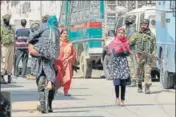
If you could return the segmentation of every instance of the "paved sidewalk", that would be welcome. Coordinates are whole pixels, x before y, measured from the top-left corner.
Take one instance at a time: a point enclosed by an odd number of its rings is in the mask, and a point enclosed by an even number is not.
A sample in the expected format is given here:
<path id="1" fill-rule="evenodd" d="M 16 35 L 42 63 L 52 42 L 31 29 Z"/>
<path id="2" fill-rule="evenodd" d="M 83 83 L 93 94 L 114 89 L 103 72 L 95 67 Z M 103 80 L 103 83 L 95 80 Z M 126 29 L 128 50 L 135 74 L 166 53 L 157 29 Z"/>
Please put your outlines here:
<path id="1" fill-rule="evenodd" d="M 120 107 L 115 105 L 115 99 L 114 88 L 112 82 L 104 79 L 86 79 L 88 80 L 80 79 L 74 79 L 70 93 L 73 95 L 71 97 L 67 97 L 63 96 L 63 90 L 61 89 L 59 90 L 53 103 L 54 113 L 45 114 L 41 114 L 37 112 L 30 113 L 29 110 L 35 109 L 38 104 L 38 97 L 36 89 L 35 81 L 31 81 L 22 79 L 18 79 L 17 83 L 13 87 L 9 88 L 3 88 L 3 90 L 10 90 L 12 93 L 12 108 L 13 110 L 12 117 L 175 117 L 175 90 L 163 90 L 159 83 L 154 83 L 152 89 L 152 94 L 148 95 L 136 93 L 137 89 L 129 87 L 127 89 L 125 107 Z"/>

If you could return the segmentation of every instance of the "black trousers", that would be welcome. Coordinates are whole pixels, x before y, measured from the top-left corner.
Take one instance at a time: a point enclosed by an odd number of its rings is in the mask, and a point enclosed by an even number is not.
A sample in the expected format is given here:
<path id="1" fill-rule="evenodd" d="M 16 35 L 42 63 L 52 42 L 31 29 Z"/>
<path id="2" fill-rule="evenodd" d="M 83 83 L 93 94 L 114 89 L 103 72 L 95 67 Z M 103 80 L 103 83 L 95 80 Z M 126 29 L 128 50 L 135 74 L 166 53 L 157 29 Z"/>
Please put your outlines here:
<path id="1" fill-rule="evenodd" d="M 42 108 L 44 109 L 45 107 L 45 91 L 46 83 L 47 79 L 43 71 L 39 78 L 36 79 L 36 82 L 38 87 L 39 99 L 41 107 Z M 48 96 L 48 102 L 52 102 L 54 98 L 55 94 L 55 88 L 52 88 L 53 89 L 49 91 Z M 52 84 L 53 86 L 54 87 L 54 84 Z"/>
<path id="2" fill-rule="evenodd" d="M 22 61 L 22 73 L 21 74 L 23 78 L 26 74 L 27 69 L 28 57 L 28 49 L 17 49 L 15 52 L 15 76 L 18 76 L 19 74 L 19 70 L 18 66 L 20 62 L 21 59 Z"/>
<path id="3" fill-rule="evenodd" d="M 116 98 L 120 98 L 119 97 L 120 91 L 121 93 L 121 100 L 123 100 L 124 102 L 125 98 L 126 86 L 126 80 L 121 80 L 120 83 L 121 81 L 120 85 L 115 85 L 115 90 Z M 120 90 L 121 88 L 121 91 Z"/>

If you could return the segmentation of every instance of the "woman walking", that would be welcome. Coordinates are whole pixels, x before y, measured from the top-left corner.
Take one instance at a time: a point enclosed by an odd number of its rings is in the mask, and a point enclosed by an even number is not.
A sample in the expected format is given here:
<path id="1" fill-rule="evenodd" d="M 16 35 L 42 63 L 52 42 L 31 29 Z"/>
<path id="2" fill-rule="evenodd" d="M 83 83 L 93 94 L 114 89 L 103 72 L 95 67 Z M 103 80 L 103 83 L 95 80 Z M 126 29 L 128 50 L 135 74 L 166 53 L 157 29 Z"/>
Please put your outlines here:
<path id="1" fill-rule="evenodd" d="M 40 28 L 36 31 L 31 34 L 30 37 L 29 43 L 31 43 L 34 45 L 32 46 L 30 45 L 29 47 L 30 53 L 33 57 L 33 59 L 32 64 L 33 64 L 31 69 L 33 74 L 36 76 L 36 81 L 38 88 L 39 97 L 40 105 L 40 109 L 41 113 L 46 113 L 45 95 L 45 91 L 46 89 L 49 90 L 48 97 L 48 101 L 47 106 L 48 112 L 53 112 L 52 107 L 52 102 L 54 98 L 55 91 L 55 87 L 56 77 L 54 66 L 54 61 L 57 59 L 59 51 L 58 47 L 59 43 L 58 37 L 60 36 L 59 32 L 57 28 L 58 24 L 56 16 L 50 16 L 47 21 L 47 22 L 41 24 Z M 47 81 L 47 86 L 46 84 Z M 36 40 L 37 38 L 37 42 Z"/>
<path id="2" fill-rule="evenodd" d="M 58 59 L 55 64 L 56 65 L 56 69 L 58 69 L 59 73 L 58 71 L 57 80 L 58 86 L 57 86 L 58 88 L 62 86 L 64 89 L 64 95 L 66 96 L 70 96 L 69 91 L 72 79 L 73 72 L 72 67 L 72 66 L 75 61 L 76 57 L 76 53 L 72 43 L 70 43 L 68 39 L 67 30 L 62 30 L 61 32 L 60 43 L 61 41 L 60 46 L 60 53 L 58 57 Z"/>
<path id="3" fill-rule="evenodd" d="M 111 53 L 112 60 L 110 64 L 110 76 L 112 77 L 115 88 L 116 99 L 116 103 L 119 105 L 124 105 L 125 97 L 126 88 L 127 82 L 130 77 L 129 69 L 128 65 L 127 56 L 128 56 L 130 51 L 128 39 L 125 36 L 125 29 L 123 28 L 118 28 L 116 36 L 110 44 L 108 48 Z M 119 95 L 120 93 L 120 86 L 121 88 L 121 96 Z"/>

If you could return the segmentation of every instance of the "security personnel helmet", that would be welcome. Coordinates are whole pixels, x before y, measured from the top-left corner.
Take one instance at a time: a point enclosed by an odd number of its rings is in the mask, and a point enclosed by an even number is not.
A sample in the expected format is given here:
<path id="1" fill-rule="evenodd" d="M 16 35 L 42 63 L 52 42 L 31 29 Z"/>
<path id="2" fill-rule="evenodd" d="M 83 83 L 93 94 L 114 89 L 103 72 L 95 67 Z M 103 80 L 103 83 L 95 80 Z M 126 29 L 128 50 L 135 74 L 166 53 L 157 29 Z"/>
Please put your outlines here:
<path id="1" fill-rule="evenodd" d="M 5 20 L 10 20 L 11 19 L 11 15 L 10 14 L 6 14 L 2 16 L 2 19 Z"/>
<path id="2" fill-rule="evenodd" d="M 141 24 L 149 24 L 149 20 L 147 19 L 145 19 L 141 21 Z"/>

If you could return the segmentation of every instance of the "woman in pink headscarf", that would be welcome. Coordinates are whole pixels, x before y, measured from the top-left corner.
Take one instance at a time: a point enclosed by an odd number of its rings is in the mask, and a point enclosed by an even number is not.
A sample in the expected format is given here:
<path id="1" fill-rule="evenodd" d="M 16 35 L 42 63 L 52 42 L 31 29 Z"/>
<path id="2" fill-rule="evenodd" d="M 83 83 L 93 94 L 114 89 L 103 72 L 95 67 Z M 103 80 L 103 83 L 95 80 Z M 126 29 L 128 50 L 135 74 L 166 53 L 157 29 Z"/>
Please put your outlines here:
<path id="1" fill-rule="evenodd" d="M 130 48 L 128 39 L 125 36 L 125 30 L 122 26 L 122 28 L 119 28 L 116 33 L 117 33 L 115 37 L 111 43 L 110 43 L 108 48 L 110 53 L 111 53 L 110 73 L 110 75 L 113 80 L 114 85 L 115 87 L 116 99 L 116 103 L 119 105 L 124 105 L 125 95 L 125 93 L 127 82 L 130 77 L 130 73 L 128 63 L 127 56 L 128 56 L 130 52 Z M 119 88 L 121 85 L 121 98 L 119 98 Z"/>

